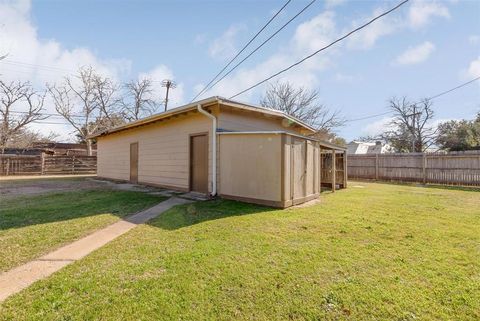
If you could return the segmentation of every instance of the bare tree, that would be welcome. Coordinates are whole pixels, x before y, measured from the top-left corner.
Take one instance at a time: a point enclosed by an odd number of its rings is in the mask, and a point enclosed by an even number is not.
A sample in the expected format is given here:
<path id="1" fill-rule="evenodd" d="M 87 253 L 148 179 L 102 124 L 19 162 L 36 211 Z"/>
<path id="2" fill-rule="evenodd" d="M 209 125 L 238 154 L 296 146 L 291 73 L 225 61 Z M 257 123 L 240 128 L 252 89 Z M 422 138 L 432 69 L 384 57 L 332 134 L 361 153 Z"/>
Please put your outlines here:
<path id="1" fill-rule="evenodd" d="M 95 81 L 97 76 L 91 66 L 79 69 L 79 75 L 73 79 L 66 77 L 63 83 L 59 85 L 47 86 L 54 103 L 56 111 L 68 121 L 74 128 L 78 137 L 85 141 L 87 145 L 87 151 L 88 155 L 92 155 L 92 140 L 88 137 L 97 131 L 98 123 L 94 121 L 101 116 L 102 112 L 97 101 L 98 96 L 96 91 L 97 89 Z"/>
<path id="2" fill-rule="evenodd" d="M 123 102 L 124 115 L 127 120 L 132 121 L 137 120 L 144 117 L 149 116 L 156 112 L 159 105 L 158 102 L 153 99 L 153 85 L 151 80 L 147 78 L 143 79 L 129 82 L 124 85 L 126 92 L 126 98 Z"/>
<path id="3" fill-rule="evenodd" d="M 13 82 L 7 83 L 0 80 L 0 149 L 2 153 L 8 144 L 15 144 L 14 138 L 25 130 L 27 125 L 35 121 L 48 118 L 42 113 L 45 97 L 45 92 L 41 92 L 35 91 L 29 82 Z M 15 106 L 19 108 L 14 110 Z"/>
<path id="4" fill-rule="evenodd" d="M 46 135 L 38 131 L 34 131 L 29 129 L 23 129 L 16 133 L 12 140 L 14 143 L 11 144 L 11 147 L 27 149 L 33 147 L 35 143 L 48 143 L 53 142 L 60 136 L 56 133 L 52 132 Z"/>
<path id="5" fill-rule="evenodd" d="M 432 103 L 429 99 L 424 99 L 416 103 L 410 103 L 406 97 L 398 98 L 393 97 L 389 102 L 389 107 L 393 113 L 393 119 L 390 124 L 392 129 L 384 133 L 385 139 L 393 143 L 397 150 L 411 152 L 420 152 L 424 151 L 430 147 L 435 143 L 436 135 L 436 129 L 430 123 L 434 116 L 434 112 L 432 108 Z"/>
<path id="6" fill-rule="evenodd" d="M 306 90 L 304 87 L 296 88 L 288 82 L 282 83 L 278 82 L 270 85 L 260 102 L 261 106 L 282 111 L 305 122 L 315 128 L 321 133 L 330 132 L 334 129 L 343 125 L 345 121 L 340 115 L 338 111 L 330 111 L 325 105 L 318 103 L 319 93 L 317 90 Z"/>
<path id="7" fill-rule="evenodd" d="M 104 123 L 103 127 L 110 128 L 126 123 L 122 116 L 121 109 L 121 104 L 122 100 L 119 96 L 119 86 L 111 79 L 107 77 L 103 77 L 100 75 L 94 74 L 92 78 L 93 82 L 93 90 L 96 102 L 102 119 Z"/>

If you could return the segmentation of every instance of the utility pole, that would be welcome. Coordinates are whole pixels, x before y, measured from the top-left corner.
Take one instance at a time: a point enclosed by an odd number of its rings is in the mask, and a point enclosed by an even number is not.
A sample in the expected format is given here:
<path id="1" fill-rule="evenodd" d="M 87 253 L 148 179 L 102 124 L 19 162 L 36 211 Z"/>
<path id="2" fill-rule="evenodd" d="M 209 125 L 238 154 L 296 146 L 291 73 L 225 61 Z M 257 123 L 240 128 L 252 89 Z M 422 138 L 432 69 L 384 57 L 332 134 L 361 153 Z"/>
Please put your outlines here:
<path id="1" fill-rule="evenodd" d="M 415 130 L 416 132 L 416 117 L 417 115 L 421 115 L 421 112 L 417 112 L 416 109 L 416 104 L 412 105 L 413 109 L 413 113 L 405 116 L 410 117 L 412 117 L 412 152 L 415 152 L 416 135 Z"/>
<path id="2" fill-rule="evenodd" d="M 167 111 L 167 109 L 169 93 L 170 88 L 174 89 L 177 86 L 176 83 L 171 80 L 167 79 L 166 79 L 162 81 L 162 87 L 166 87 L 166 97 L 164 103 L 164 111 Z"/>

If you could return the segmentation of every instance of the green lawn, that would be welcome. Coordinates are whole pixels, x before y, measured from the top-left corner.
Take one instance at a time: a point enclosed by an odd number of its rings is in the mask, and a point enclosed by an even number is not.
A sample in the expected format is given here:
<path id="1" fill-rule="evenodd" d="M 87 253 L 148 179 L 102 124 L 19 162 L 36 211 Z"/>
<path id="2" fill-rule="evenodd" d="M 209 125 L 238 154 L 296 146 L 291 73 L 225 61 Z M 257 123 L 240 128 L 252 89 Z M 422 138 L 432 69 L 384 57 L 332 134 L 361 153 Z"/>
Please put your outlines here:
<path id="1" fill-rule="evenodd" d="M 95 230 L 106 226 L 118 220 L 124 216 L 154 205 L 165 199 L 160 197 L 137 192 L 105 190 L 88 190 L 86 191 L 68 192 L 34 196 L 14 197 L 5 197 L 0 199 L 0 272 L 4 271 L 19 265 L 90 233 Z"/>
<path id="2" fill-rule="evenodd" d="M 177 207 L 165 213 L 149 224 L 138 227 L 99 250 L 5 301 L 0 308 L 0 320 L 279 320 L 480 320 L 480 192 L 381 184 L 351 182 L 349 189 L 322 195 L 322 203 L 310 207 L 287 210 L 277 210 L 231 201 L 212 201 Z"/>

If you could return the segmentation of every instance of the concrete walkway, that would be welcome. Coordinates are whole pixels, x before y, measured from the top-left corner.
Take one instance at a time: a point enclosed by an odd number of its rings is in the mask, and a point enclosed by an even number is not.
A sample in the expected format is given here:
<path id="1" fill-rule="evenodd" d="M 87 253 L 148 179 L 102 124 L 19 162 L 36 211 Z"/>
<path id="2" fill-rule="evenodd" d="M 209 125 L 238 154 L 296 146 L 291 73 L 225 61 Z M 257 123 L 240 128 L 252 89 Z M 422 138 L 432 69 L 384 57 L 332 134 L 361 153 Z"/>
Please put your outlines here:
<path id="1" fill-rule="evenodd" d="M 4 273 L 0 274 L 0 303 L 8 297 L 26 288 L 36 281 L 47 277 L 64 267 L 82 258 L 97 249 L 103 246 L 138 225 L 144 223 L 176 205 L 189 203 L 192 201 L 176 198 L 170 198 L 162 203 L 124 219 L 74 242 L 58 249 L 39 258 Z"/>

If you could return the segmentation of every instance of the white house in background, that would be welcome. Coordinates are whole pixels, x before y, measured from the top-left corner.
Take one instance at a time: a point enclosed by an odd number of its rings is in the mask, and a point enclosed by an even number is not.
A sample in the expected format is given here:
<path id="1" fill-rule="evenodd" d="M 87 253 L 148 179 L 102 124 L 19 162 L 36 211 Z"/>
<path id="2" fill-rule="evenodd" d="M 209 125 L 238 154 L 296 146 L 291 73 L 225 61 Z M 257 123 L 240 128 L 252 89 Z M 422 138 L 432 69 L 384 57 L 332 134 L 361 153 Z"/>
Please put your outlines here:
<path id="1" fill-rule="evenodd" d="M 357 141 L 353 141 L 347 144 L 347 154 L 381 154 L 394 152 L 393 148 L 387 144 L 383 144 L 382 142 L 378 141 L 374 143 Z"/>

